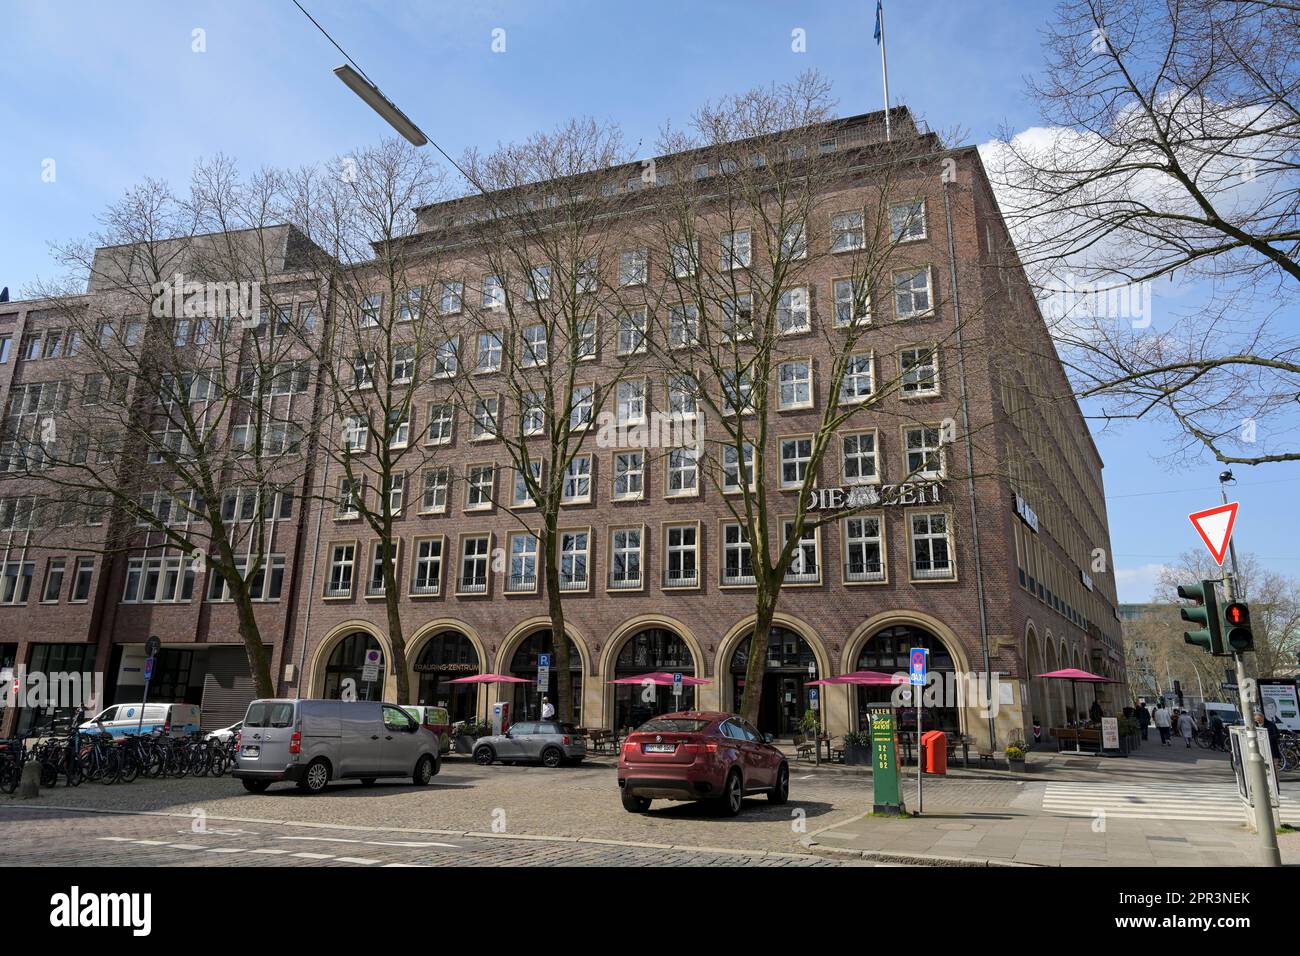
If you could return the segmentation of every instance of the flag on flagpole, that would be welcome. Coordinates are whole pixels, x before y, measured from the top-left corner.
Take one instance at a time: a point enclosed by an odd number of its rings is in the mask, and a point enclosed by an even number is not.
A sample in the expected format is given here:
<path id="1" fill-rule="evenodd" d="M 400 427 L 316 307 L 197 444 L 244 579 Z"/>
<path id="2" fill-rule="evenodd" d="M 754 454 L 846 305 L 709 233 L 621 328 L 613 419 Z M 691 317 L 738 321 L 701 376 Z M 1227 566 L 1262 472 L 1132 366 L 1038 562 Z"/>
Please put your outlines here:
<path id="1" fill-rule="evenodd" d="M 880 45 L 882 38 L 882 18 L 883 14 L 882 5 L 882 0 L 877 0 L 874 31 L 874 40 Z"/>
<path id="2" fill-rule="evenodd" d="M 886 48 L 884 40 L 884 28 L 883 5 L 882 0 L 877 0 L 876 6 L 874 32 L 874 38 L 880 49 L 885 111 L 884 109 L 885 132 L 887 142 L 891 138 L 890 117 L 889 113 L 890 105 Z"/>

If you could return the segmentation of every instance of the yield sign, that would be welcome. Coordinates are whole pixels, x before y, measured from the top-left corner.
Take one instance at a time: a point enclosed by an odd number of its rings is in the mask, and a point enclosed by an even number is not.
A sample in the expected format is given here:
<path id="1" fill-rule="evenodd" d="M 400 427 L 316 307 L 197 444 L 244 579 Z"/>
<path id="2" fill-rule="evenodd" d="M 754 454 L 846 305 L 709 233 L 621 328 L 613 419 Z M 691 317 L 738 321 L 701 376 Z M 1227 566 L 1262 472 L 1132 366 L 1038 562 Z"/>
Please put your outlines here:
<path id="1" fill-rule="evenodd" d="M 1234 526 L 1239 506 L 1238 502 L 1233 502 L 1195 513 L 1188 516 L 1217 564 L 1223 565 Z"/>

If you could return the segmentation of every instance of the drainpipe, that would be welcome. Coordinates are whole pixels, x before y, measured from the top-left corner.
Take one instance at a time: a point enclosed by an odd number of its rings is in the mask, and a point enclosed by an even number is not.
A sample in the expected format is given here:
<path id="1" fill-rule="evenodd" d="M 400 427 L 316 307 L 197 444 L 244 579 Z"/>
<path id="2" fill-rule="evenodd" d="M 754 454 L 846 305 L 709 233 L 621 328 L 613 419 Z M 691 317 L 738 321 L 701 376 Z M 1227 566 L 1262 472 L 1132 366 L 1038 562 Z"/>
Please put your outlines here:
<path id="1" fill-rule="evenodd" d="M 985 675 L 985 685 L 988 696 L 988 730 L 990 737 L 990 752 L 996 751 L 996 732 L 992 698 L 993 690 L 987 609 L 982 564 L 968 392 L 962 336 L 962 327 L 957 265 L 950 194 L 951 182 L 944 182 L 943 193 L 957 351 L 963 434 L 966 439 L 967 482 L 973 545 L 981 640 Z"/>

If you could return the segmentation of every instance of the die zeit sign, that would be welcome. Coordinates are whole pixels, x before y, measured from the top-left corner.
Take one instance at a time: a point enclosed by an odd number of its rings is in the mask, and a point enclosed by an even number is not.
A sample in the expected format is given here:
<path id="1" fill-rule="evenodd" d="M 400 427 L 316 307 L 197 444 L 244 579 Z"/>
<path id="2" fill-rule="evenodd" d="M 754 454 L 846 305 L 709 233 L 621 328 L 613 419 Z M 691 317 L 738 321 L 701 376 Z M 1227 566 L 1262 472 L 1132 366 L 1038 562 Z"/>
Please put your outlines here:
<path id="1" fill-rule="evenodd" d="M 866 507 L 911 505 L 939 503 L 941 499 L 942 482 L 906 482 L 897 484 L 873 485 L 855 485 L 838 488 L 810 489 L 807 495 L 807 509 L 833 511 Z"/>

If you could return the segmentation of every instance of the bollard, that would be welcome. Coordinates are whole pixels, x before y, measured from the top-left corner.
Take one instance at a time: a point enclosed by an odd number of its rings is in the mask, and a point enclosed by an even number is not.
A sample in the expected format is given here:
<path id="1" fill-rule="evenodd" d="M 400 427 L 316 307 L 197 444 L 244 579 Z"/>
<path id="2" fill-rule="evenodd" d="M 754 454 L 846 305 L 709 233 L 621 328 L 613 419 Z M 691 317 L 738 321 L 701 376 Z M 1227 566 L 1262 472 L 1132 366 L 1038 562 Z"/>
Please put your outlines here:
<path id="1" fill-rule="evenodd" d="M 41 765 L 38 761 L 29 761 L 22 766 L 20 782 L 19 796 L 24 799 L 38 798 L 40 789 Z"/>

